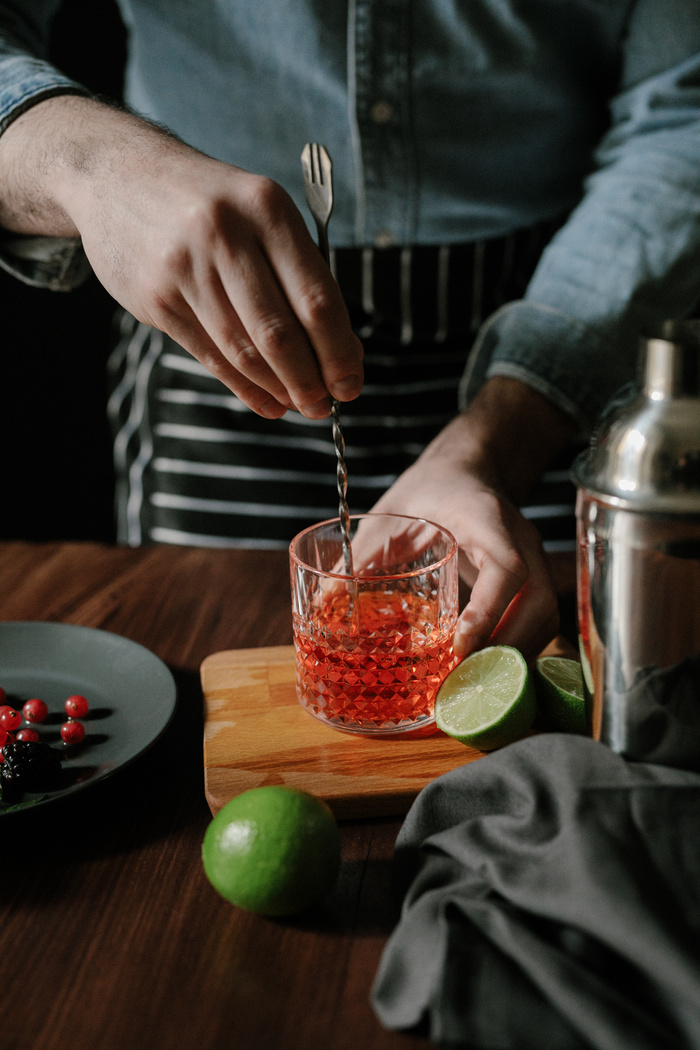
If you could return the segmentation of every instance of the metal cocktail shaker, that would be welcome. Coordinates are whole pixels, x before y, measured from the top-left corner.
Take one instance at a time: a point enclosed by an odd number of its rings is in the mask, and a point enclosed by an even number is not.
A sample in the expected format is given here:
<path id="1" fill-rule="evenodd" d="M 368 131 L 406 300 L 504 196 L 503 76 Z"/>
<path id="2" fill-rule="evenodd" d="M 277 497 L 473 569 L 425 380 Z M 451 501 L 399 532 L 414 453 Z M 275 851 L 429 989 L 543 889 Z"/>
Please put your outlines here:
<path id="1" fill-rule="evenodd" d="M 577 574 L 579 635 L 591 735 L 627 758 L 700 770 L 700 321 L 668 321 L 641 343 L 637 382 L 607 408 L 588 449 L 576 459 L 572 473 L 577 487 Z"/>

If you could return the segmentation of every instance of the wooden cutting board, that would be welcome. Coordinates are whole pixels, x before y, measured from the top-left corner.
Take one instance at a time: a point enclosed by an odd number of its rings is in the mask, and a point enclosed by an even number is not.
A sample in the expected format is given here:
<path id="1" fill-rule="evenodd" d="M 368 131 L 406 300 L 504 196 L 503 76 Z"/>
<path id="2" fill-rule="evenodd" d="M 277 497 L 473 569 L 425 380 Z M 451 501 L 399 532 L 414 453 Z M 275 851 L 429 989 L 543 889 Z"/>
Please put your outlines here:
<path id="1" fill-rule="evenodd" d="M 385 739 L 348 734 L 323 725 L 303 709 L 296 698 L 293 646 L 276 647 L 218 652 L 205 659 L 200 668 L 205 707 L 204 764 L 206 798 L 213 814 L 238 793 L 260 785 L 283 784 L 305 789 L 325 799 L 339 818 L 405 814 L 419 791 L 433 778 L 481 755 L 438 732 L 422 737 L 404 735 Z"/>
<path id="2" fill-rule="evenodd" d="M 234 796 L 252 787 L 270 784 L 283 784 L 305 789 L 325 799 L 339 818 L 405 815 L 418 792 L 430 781 L 452 769 L 481 757 L 483 753 L 466 747 L 437 731 L 422 737 L 410 734 L 387 738 L 354 735 L 335 730 L 317 721 L 302 708 L 296 697 L 293 646 L 221 651 L 206 658 L 200 667 L 205 709 L 204 754 L 205 794 L 213 815 Z M 545 651 L 571 654 L 567 647 L 554 644 Z"/>

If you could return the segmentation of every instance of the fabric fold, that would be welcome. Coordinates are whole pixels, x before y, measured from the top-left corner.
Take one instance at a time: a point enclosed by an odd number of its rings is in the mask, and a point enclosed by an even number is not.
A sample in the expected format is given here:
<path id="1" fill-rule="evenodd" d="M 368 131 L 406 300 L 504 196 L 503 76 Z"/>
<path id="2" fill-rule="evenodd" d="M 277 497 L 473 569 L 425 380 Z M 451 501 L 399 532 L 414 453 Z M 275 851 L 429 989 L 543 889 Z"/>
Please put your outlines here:
<path id="1" fill-rule="evenodd" d="M 425 1030 L 435 1044 L 487 1050 L 579 1050 L 682 1050 L 700 1047 L 700 836 L 700 775 L 682 770 L 629 762 L 592 740 L 560 734 L 544 734 L 526 739 L 438 778 L 421 793 L 407 817 L 396 846 L 397 875 L 406 892 L 401 918 L 384 951 L 371 998 L 379 1019 L 389 1028 Z"/>

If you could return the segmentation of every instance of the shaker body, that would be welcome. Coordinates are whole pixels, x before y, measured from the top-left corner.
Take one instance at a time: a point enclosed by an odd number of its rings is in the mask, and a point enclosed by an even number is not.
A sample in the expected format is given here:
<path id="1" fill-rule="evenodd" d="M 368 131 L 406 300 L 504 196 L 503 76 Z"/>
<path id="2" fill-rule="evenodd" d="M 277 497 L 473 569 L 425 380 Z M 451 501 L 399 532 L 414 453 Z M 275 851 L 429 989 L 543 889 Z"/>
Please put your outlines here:
<path id="1" fill-rule="evenodd" d="M 607 502 L 598 495 L 580 487 L 577 499 L 577 578 L 579 631 L 590 735 L 630 759 L 700 769 L 700 515 L 642 514 Z"/>

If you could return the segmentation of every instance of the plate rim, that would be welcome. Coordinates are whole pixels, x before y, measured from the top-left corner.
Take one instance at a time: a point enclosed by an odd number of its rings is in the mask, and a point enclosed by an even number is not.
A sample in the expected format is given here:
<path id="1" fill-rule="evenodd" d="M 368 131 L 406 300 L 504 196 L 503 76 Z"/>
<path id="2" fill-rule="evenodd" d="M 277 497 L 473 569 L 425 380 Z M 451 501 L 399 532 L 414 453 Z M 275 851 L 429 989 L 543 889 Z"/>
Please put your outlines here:
<path id="1" fill-rule="evenodd" d="M 135 751 L 122 760 L 85 780 L 34 801 L 30 800 L 26 806 L 20 805 L 16 808 L 0 809 L 0 817 L 17 817 L 35 811 L 49 804 L 61 802 L 90 787 L 100 783 L 129 766 L 153 746 L 164 734 L 173 720 L 179 700 L 176 680 L 171 670 L 163 659 L 146 646 L 117 632 L 81 624 L 50 620 L 0 620 L 0 636 L 7 628 L 48 629 L 57 633 L 82 632 L 100 636 L 106 639 L 116 639 L 128 649 L 133 647 L 144 653 L 160 667 L 164 673 L 164 681 L 168 687 L 168 695 L 164 697 L 164 718 L 155 733 Z"/>

